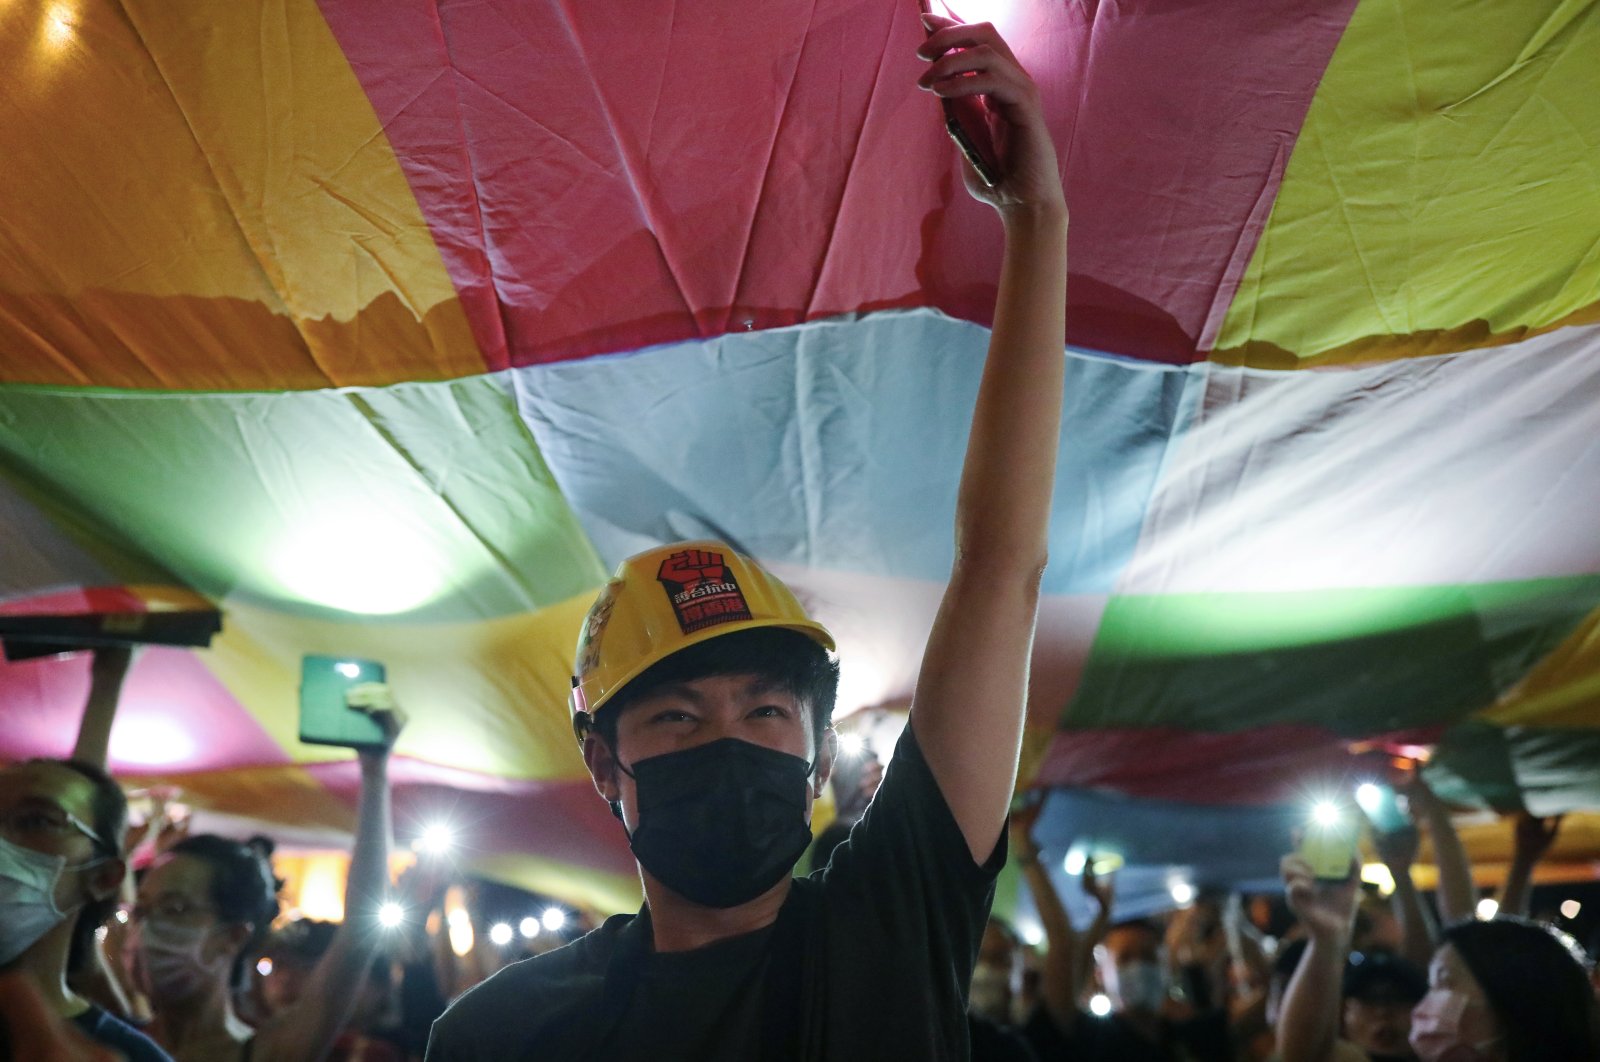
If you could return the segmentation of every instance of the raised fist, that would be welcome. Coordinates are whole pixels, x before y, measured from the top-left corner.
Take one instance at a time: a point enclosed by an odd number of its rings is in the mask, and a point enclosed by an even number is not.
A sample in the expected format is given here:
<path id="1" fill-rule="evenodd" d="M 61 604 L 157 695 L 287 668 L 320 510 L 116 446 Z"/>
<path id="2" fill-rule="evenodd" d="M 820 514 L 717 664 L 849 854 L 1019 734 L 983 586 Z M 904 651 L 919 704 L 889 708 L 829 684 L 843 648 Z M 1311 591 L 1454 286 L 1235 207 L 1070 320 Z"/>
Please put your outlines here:
<path id="1" fill-rule="evenodd" d="M 657 576 L 663 582 L 673 584 L 680 591 L 693 589 L 705 582 L 722 582 L 725 578 L 727 570 L 722 553 L 697 549 L 686 549 L 671 555 L 663 561 Z"/>

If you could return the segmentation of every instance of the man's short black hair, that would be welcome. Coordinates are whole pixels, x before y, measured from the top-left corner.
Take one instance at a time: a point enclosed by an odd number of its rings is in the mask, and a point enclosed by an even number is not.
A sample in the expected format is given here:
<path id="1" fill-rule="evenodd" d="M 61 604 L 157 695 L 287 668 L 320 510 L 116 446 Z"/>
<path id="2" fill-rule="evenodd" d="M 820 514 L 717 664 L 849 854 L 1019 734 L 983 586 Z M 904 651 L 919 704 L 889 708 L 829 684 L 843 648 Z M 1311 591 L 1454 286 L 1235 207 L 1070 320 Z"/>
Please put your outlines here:
<path id="1" fill-rule="evenodd" d="M 1428 993 L 1428 981 L 1426 972 L 1406 959 L 1384 950 L 1374 950 L 1350 954 L 1343 976 L 1342 993 L 1344 998 L 1367 1002 L 1394 1002 L 1414 1006 Z"/>
<path id="2" fill-rule="evenodd" d="M 630 682 L 599 710 L 592 727 L 611 749 L 616 749 L 617 721 L 628 705 L 662 687 L 714 676 L 751 674 L 761 676 L 775 688 L 792 695 L 809 707 L 814 741 L 819 746 L 836 704 L 840 666 L 827 650 L 807 635 L 785 628 L 761 627 L 741 630 L 699 642 L 660 660 Z"/>

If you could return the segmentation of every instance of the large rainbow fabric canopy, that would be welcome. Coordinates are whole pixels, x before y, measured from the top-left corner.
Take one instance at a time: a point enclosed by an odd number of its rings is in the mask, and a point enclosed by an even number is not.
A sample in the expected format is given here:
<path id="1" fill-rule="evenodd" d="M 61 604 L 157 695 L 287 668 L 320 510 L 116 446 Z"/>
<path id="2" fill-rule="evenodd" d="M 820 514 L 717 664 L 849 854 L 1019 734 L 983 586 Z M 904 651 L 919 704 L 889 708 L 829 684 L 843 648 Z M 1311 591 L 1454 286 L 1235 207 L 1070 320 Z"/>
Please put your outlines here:
<path id="1" fill-rule="evenodd" d="M 910 0 L 624 3 L 559 0 L 25 1 L 0 4 L 0 558 L 0 610 L 12 616 L 148 601 L 151 587 L 181 587 L 220 602 L 225 626 L 209 650 L 151 649 L 136 664 L 112 741 L 113 767 L 128 779 L 173 779 L 210 810 L 308 828 L 347 829 L 357 772 L 345 753 L 296 741 L 299 656 L 322 651 L 383 659 L 412 717 L 394 766 L 402 822 L 443 806 L 475 831 L 479 869 L 606 908 L 637 902 L 627 844 L 589 783 L 567 724 L 566 692 L 578 623 L 610 566 L 639 548 L 682 537 L 722 537 L 781 573 L 840 638 L 843 712 L 907 701 L 950 556 L 954 493 L 998 275 L 999 223 L 966 195 L 933 98 L 916 90 L 917 5 Z M 1067 408 L 1030 710 L 1027 772 L 1059 796 L 1043 828 L 1059 847 L 1089 829 L 1139 863 L 1186 862 L 1237 878 L 1272 872 L 1223 838 L 1300 801 L 1305 779 L 1346 765 L 1351 745 L 1438 744 L 1430 776 L 1461 805 L 1544 813 L 1600 807 L 1600 3 L 1577 1 L 1243 0 L 1204 4 L 967 0 L 957 14 L 995 20 L 1039 81 L 1061 153 L 1072 213 Z M 89 678 L 82 661 L 34 660 L 0 667 L 0 759 L 67 751 Z M 1570 821 L 1556 860 L 1600 859 L 1593 819 Z"/>

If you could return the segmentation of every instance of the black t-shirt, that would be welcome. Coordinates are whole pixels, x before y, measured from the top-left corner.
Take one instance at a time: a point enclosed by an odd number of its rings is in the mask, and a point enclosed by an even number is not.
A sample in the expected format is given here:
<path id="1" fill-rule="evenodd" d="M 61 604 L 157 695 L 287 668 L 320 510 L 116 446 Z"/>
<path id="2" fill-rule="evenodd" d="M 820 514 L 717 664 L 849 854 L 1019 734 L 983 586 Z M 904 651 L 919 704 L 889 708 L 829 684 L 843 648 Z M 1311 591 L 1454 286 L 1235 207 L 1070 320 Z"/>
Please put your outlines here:
<path id="1" fill-rule="evenodd" d="M 969 1013 L 968 1022 L 971 1041 L 971 1062 L 1040 1062 L 1030 1044 L 1016 1029 L 996 1023 L 979 1015 Z"/>
<path id="2" fill-rule="evenodd" d="M 110 1047 L 119 1052 L 130 1062 L 173 1062 L 169 1055 L 152 1040 L 134 1027 L 111 1015 L 100 1007 L 92 1006 L 72 1019 L 77 1028 L 92 1040 Z"/>
<path id="3" fill-rule="evenodd" d="M 1005 860 L 1004 834 L 985 865 L 976 864 L 908 726 L 872 805 L 825 868 L 795 882 L 775 925 L 688 952 L 653 953 L 648 907 L 635 916 L 616 916 L 569 946 L 510 966 L 461 997 L 433 1026 L 427 1062 L 485 1062 L 489 1060 L 680 1059 L 702 1062 L 792 1059 L 860 1060 L 968 1058 L 966 995 L 999 868 Z"/>
<path id="4" fill-rule="evenodd" d="M 1070 1028 L 1064 1032 L 1042 1007 L 1036 1008 L 1024 1026 L 1024 1033 L 1042 1062 L 1065 1060 L 1072 1062 L 1232 1062 L 1233 1056 L 1225 1015 L 1220 1011 L 1209 1011 L 1185 1022 L 1162 1022 L 1160 1041 L 1152 1042 L 1116 1015 L 1100 1018 L 1079 1011 Z"/>

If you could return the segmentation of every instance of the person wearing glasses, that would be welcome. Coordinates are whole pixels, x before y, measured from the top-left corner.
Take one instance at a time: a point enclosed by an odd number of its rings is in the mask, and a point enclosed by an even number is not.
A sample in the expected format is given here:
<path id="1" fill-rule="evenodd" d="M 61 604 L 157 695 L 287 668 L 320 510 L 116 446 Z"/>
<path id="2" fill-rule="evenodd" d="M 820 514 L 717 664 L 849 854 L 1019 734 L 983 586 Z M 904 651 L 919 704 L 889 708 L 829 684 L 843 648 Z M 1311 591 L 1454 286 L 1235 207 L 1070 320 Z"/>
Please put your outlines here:
<path id="1" fill-rule="evenodd" d="M 299 999 L 251 1028 L 234 1010 L 234 996 L 278 912 L 278 881 L 262 847 L 211 834 L 190 836 L 159 855 L 142 876 L 131 918 L 128 946 L 136 986 L 150 999 L 153 1012 L 150 1032 L 180 1062 L 298 1062 L 325 1057 L 349 1019 L 383 937 L 376 913 L 387 891 L 390 810 L 387 768 L 390 749 L 404 718 L 390 709 L 371 712 L 384 727 L 388 746 L 360 749 L 361 795 L 345 899 L 345 918 Z"/>
<path id="2" fill-rule="evenodd" d="M 0 974 L 16 974 L 36 988 L 47 1010 L 67 1020 L 91 1040 L 110 1046 L 131 1062 L 172 1062 L 168 1055 L 142 1033 L 75 993 L 67 984 L 67 971 L 93 948 L 95 931 L 113 913 L 126 868 L 122 850 L 127 828 L 127 802 L 118 784 L 101 769 L 82 761 L 38 759 L 0 768 Z"/>

